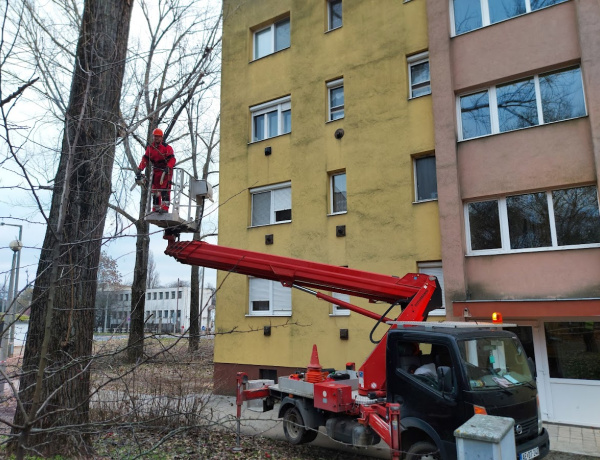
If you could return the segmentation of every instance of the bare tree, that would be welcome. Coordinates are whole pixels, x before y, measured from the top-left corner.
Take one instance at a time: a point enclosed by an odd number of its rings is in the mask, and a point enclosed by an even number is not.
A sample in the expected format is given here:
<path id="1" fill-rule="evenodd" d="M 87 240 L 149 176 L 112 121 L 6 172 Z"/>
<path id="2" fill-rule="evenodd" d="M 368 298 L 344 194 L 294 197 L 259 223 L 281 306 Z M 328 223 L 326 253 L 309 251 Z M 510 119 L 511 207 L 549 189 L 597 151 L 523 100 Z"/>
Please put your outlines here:
<path id="1" fill-rule="evenodd" d="M 122 101 L 122 117 L 121 124 L 124 136 L 125 161 L 122 166 L 124 170 L 136 168 L 153 129 L 160 125 L 163 129 L 165 140 L 170 143 L 178 142 L 179 148 L 174 148 L 179 167 L 190 161 L 190 156 L 184 153 L 188 145 L 185 141 L 186 131 L 178 127 L 178 122 L 186 113 L 186 107 L 204 97 L 217 82 L 219 74 L 218 57 L 220 42 L 220 14 L 208 13 L 198 8 L 196 0 L 160 0 L 156 8 L 151 11 L 149 2 L 142 0 L 140 4 L 149 36 L 147 46 L 139 45 L 145 51 L 132 61 L 128 93 L 136 96 Z M 145 290 L 147 286 L 149 250 L 149 225 L 145 218 L 145 208 L 149 191 L 146 187 L 139 188 L 140 192 L 139 209 L 137 215 L 127 212 L 128 198 L 125 185 L 114 197 L 113 209 L 134 224 L 137 233 L 136 246 L 136 259 L 131 300 L 131 323 L 128 352 L 129 359 L 134 362 L 142 358 L 143 350 L 145 311 Z M 135 148 L 130 140 L 139 148 L 140 156 L 133 155 Z M 129 178 L 123 178 L 125 183 L 133 177 L 130 173 Z"/>
<path id="2" fill-rule="evenodd" d="M 160 279 L 159 274 L 156 269 L 156 265 L 152 251 L 149 251 L 148 256 L 147 274 L 146 283 L 146 288 L 151 289 L 155 288 L 160 287 Z"/>
<path id="3" fill-rule="evenodd" d="M 33 294 L 32 312 L 26 345 L 19 394 L 21 405 L 14 418 L 13 433 L 18 435 L 11 444 L 18 458 L 23 458 L 26 451 L 31 450 L 47 455 L 58 453 L 84 453 L 88 451 L 88 438 L 84 435 L 74 436 L 66 430 L 59 432 L 39 430 L 43 428 L 86 423 L 89 419 L 90 362 L 91 358 L 97 276 L 106 211 L 109 198 L 116 141 L 121 85 L 124 73 L 132 2 L 120 0 L 85 0 L 69 99 L 64 118 L 64 131 L 59 164 L 54 183 L 51 206 Z"/>
<path id="4" fill-rule="evenodd" d="M 110 315 L 111 307 L 116 298 L 116 291 L 123 288 L 122 277 L 118 269 L 117 261 L 104 251 L 102 251 L 100 258 L 98 273 L 98 283 L 99 287 L 98 296 L 96 300 L 95 328 L 101 328 L 105 333 L 108 326 Z"/>
<path id="5" fill-rule="evenodd" d="M 198 105 L 191 105 L 187 108 L 188 114 L 188 124 L 192 139 L 191 148 L 191 155 L 194 179 L 200 178 L 207 180 L 210 173 L 215 171 L 211 171 L 211 167 L 215 161 L 220 141 L 218 133 L 220 119 L 217 117 L 214 124 L 206 137 L 197 134 L 199 130 L 197 125 L 199 118 L 194 116 L 194 110 L 199 110 Z M 200 323 L 204 309 L 207 305 L 200 305 L 205 301 L 209 303 L 210 299 L 201 299 L 199 270 L 199 266 L 191 266 L 191 275 L 190 310 L 189 345 L 190 352 L 198 351 L 200 335 Z M 202 220 L 204 212 L 204 201 L 202 201 L 201 206 L 197 207 L 195 218 L 199 223 L 198 230 L 193 237 L 194 240 L 201 240 Z M 198 140 L 203 144 L 203 149 L 199 149 Z M 199 154 L 202 150 L 206 153 L 203 155 Z"/>
<path id="6" fill-rule="evenodd" d="M 98 268 L 102 264 L 99 258 L 106 212 L 105 200 L 109 190 L 116 190 L 113 198 L 125 216 L 129 205 L 123 187 L 110 187 L 111 174 L 116 182 L 131 180 L 118 171 L 112 174 L 112 159 L 115 154 L 125 153 L 117 165 L 124 169 L 138 164 L 131 144 L 142 150 L 151 128 L 160 123 L 172 141 L 182 145 L 178 152 L 179 164 L 191 164 L 183 139 L 188 123 L 175 123 L 187 116 L 186 105 L 203 97 L 215 82 L 220 29 L 218 14 L 208 22 L 196 21 L 194 31 L 182 21 L 195 17 L 190 12 L 198 2 L 160 0 L 158 14 L 152 13 L 146 5 L 154 6 L 153 2 L 139 3 L 147 22 L 155 51 L 152 55 L 138 51 L 144 47 L 134 45 L 125 62 L 124 49 L 113 50 L 113 61 L 97 59 L 110 47 L 107 42 L 125 46 L 128 32 L 123 27 L 116 32 L 107 25 L 127 23 L 133 2 L 87 0 L 84 10 L 79 10 L 81 0 L 48 0 L 63 21 L 59 24 L 39 17 L 46 9 L 39 9 L 33 0 L 6 3 L 16 10 L 13 16 L 27 26 L 19 35 L 22 47 L 18 56 L 26 56 L 13 76 L 18 85 L 10 86 L 2 78 L 2 87 L 13 96 L 0 98 L 2 110 L 6 110 L 26 93 L 37 91 L 54 118 L 46 113 L 31 123 L 61 123 L 65 128 L 63 143 L 57 150 L 43 144 L 43 149 L 51 152 L 46 165 L 37 166 L 36 174 L 50 178 L 55 161 L 61 153 L 57 174 L 53 181 L 53 196 L 44 248 L 33 295 L 33 311 L 19 392 L 12 386 L 18 410 L 13 422 L 2 416 L 0 422 L 12 428 L 12 447 L 21 459 L 26 452 L 48 455 L 56 453 L 83 456 L 90 452 L 88 444 L 90 434 L 111 424 L 133 426 L 141 413 L 127 411 L 117 420 L 90 419 L 90 405 L 102 400 L 119 407 L 134 403 L 135 395 L 126 401 L 106 398 L 112 394 L 103 387 L 119 379 L 130 392 L 127 375 L 135 373 L 147 359 L 156 359 L 158 353 L 153 350 L 119 375 L 109 372 L 105 379 L 90 381 L 90 374 L 107 355 L 91 349 Z M 43 214 L 45 209 L 43 201 L 37 196 L 33 165 L 21 162 L 13 155 Z M 128 62 L 130 77 L 121 93 L 119 67 Z M 196 407 L 173 415 L 173 423 L 180 423 L 181 417 L 196 416 Z M 139 239 L 148 254 L 148 226 Z M 178 8 L 180 21 L 168 17 L 167 10 Z M 114 103 L 120 92 L 122 101 L 120 117 Z M 111 353 L 118 360 L 127 350 L 120 348 Z M 100 91 L 108 80 L 112 83 L 110 94 Z M 178 34 L 185 37 L 176 42 L 166 40 Z M 155 342 L 162 354 L 169 350 Z M 103 30 L 104 42 L 95 34 Z M 41 77 L 36 85 L 31 84 L 37 76 Z M 81 39 L 75 52 L 78 34 Z M 153 413 L 144 415 L 153 420 Z"/>

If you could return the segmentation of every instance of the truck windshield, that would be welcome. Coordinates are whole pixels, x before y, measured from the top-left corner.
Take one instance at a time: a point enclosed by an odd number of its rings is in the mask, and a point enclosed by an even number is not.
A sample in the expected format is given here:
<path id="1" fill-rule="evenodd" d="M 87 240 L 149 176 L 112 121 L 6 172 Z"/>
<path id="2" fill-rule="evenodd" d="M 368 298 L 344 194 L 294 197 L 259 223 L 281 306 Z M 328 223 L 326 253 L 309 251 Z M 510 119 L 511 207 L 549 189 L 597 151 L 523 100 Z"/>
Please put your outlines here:
<path id="1" fill-rule="evenodd" d="M 507 388 L 532 382 L 533 378 L 527 362 L 527 357 L 521 345 L 516 339 L 507 337 L 491 337 L 459 341 L 459 346 L 463 366 L 465 367 L 471 390 L 485 390 L 493 388 Z"/>

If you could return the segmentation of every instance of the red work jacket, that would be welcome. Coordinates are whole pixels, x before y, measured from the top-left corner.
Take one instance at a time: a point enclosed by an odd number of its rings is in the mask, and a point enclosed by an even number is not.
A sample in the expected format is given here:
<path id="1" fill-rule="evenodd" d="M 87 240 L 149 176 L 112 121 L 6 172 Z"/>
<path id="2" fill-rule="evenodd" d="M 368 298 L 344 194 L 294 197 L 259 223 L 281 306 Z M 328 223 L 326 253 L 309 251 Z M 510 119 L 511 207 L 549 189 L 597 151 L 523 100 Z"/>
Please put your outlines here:
<path id="1" fill-rule="evenodd" d="M 157 147 L 154 143 L 147 146 L 145 153 L 139 166 L 139 170 L 144 170 L 148 163 L 151 162 L 155 169 L 174 168 L 176 161 L 172 147 L 164 143 L 160 143 Z"/>

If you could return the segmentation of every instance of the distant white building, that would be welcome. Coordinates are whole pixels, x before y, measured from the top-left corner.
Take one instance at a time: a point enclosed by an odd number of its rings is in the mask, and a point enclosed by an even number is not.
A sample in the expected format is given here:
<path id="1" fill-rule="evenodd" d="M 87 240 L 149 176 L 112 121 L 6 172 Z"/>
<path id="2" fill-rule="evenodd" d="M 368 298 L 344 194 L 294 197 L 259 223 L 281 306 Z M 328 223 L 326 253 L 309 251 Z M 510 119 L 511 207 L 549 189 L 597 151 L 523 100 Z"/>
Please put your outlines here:
<path id="1" fill-rule="evenodd" d="M 145 329 L 154 332 L 184 332 L 188 330 L 190 325 L 190 287 L 163 287 L 146 290 L 145 311 Z M 113 295 L 114 301 L 110 307 L 110 329 L 129 330 L 131 305 L 131 288 L 115 291 Z M 205 331 L 214 329 L 214 297 L 212 289 L 205 289 L 200 300 L 201 316 L 200 329 Z"/>

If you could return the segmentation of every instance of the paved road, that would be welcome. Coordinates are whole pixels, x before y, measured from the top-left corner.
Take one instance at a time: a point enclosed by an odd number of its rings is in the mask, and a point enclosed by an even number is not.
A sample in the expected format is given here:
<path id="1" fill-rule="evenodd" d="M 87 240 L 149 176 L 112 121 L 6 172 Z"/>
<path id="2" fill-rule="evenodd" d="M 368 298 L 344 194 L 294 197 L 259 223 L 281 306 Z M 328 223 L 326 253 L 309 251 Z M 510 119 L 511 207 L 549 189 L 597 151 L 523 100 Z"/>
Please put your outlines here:
<path id="1" fill-rule="evenodd" d="M 599 457 L 595 457 L 591 456 L 574 454 L 555 451 L 551 451 L 547 457 L 544 458 L 547 460 L 598 460 Z"/>

